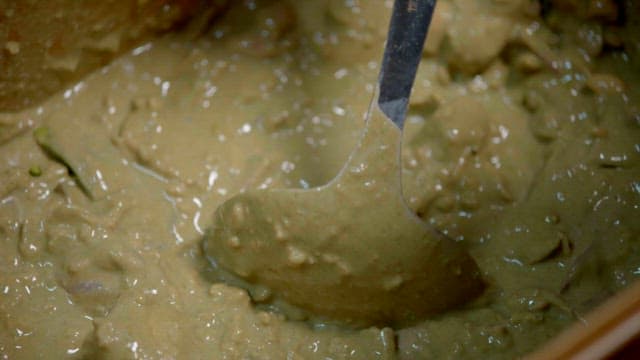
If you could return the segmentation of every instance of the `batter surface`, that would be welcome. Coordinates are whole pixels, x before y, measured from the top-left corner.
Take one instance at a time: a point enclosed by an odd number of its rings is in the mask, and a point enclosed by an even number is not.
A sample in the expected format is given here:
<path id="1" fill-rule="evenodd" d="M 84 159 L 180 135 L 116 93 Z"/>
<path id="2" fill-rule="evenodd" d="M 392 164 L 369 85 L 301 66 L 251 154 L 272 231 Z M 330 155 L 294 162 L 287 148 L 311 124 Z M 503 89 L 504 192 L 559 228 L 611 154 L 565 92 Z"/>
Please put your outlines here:
<path id="1" fill-rule="evenodd" d="M 39 105 L 22 111 L 0 113 L 0 357 L 7 359 L 57 358 L 124 359 L 218 358 L 223 359 L 330 359 L 511 358 L 531 351 L 613 293 L 640 277 L 640 44 L 638 23 L 624 15 L 639 13 L 632 1 L 538 1 L 440 0 L 415 85 L 404 139 L 403 178 L 407 202 L 423 220 L 467 249 L 478 264 L 486 289 L 477 300 L 410 327 L 353 330 L 336 326 L 314 326 L 290 314 L 285 315 L 254 305 L 245 291 L 218 281 L 202 251 L 202 240 L 217 207 L 233 195 L 249 189 L 314 187 L 329 182 L 344 164 L 362 131 L 364 114 L 376 80 L 391 1 L 239 1 L 200 36 L 178 32 L 140 46 Z"/>

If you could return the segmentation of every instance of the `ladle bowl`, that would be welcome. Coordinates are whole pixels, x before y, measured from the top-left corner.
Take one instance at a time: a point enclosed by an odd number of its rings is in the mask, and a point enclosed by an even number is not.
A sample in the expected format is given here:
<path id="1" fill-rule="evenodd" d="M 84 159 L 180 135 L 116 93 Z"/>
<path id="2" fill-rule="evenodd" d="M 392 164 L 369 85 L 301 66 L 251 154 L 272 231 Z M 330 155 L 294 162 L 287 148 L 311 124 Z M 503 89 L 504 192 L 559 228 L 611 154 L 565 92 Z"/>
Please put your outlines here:
<path id="1" fill-rule="evenodd" d="M 402 193 L 400 156 L 402 135 L 400 127 L 404 119 L 408 100 L 434 1 L 398 1 L 395 5 L 378 86 L 368 112 L 364 132 L 357 146 L 336 178 L 324 186 L 311 189 L 272 189 L 247 191 L 228 200 L 217 209 L 213 225 L 205 237 L 204 250 L 215 267 L 231 274 L 227 279 L 248 289 L 256 301 L 285 304 L 301 310 L 312 318 L 361 326 L 403 326 L 466 302 L 481 292 L 483 285 L 476 263 L 460 245 L 432 230 L 407 207 Z"/>

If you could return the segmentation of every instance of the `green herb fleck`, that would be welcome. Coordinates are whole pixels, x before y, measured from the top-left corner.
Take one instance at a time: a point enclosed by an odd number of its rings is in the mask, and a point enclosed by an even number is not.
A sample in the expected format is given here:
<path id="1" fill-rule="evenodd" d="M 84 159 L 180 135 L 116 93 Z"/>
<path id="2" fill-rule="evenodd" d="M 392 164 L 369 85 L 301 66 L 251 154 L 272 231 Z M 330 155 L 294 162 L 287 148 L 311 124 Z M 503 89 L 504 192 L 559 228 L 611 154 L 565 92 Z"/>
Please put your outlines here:
<path id="1" fill-rule="evenodd" d="M 34 177 L 38 177 L 42 175 L 42 169 L 37 165 L 33 165 L 28 170 L 30 175 Z"/>

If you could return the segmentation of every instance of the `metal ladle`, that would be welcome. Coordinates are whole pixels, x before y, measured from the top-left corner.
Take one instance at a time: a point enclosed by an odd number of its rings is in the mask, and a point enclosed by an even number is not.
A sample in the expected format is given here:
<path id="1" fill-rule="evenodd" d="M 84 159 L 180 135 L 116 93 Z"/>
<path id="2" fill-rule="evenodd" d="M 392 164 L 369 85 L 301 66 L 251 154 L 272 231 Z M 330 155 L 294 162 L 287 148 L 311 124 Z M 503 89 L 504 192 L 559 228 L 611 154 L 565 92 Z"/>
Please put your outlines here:
<path id="1" fill-rule="evenodd" d="M 483 284 L 474 260 L 455 242 L 437 233 L 426 225 L 407 207 L 402 193 L 400 156 L 403 125 L 409 98 L 434 6 L 436 0 L 396 0 L 394 6 L 377 89 L 367 115 L 366 125 L 359 143 L 336 178 L 324 186 L 306 190 L 296 189 L 275 189 L 250 191 L 234 196 L 216 210 L 214 223 L 204 239 L 204 250 L 214 266 L 225 273 L 224 280 L 248 289 L 255 301 L 281 304 L 301 310 L 312 318 L 349 324 L 355 326 L 403 326 L 466 302 L 481 292 Z"/>

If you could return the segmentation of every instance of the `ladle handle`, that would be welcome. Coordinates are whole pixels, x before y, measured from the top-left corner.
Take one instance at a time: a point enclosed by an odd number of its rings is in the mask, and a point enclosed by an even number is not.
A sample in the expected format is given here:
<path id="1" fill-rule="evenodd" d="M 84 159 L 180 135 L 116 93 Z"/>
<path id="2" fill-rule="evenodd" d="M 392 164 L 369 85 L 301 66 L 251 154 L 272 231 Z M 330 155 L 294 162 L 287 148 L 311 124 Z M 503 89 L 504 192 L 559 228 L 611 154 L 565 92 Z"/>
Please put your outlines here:
<path id="1" fill-rule="evenodd" d="M 402 130 L 410 95 L 421 56 L 427 32 L 437 0 L 395 0 L 379 78 L 379 85 L 380 91 L 378 101 L 379 108 Z"/>

